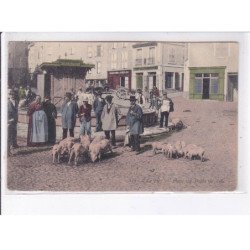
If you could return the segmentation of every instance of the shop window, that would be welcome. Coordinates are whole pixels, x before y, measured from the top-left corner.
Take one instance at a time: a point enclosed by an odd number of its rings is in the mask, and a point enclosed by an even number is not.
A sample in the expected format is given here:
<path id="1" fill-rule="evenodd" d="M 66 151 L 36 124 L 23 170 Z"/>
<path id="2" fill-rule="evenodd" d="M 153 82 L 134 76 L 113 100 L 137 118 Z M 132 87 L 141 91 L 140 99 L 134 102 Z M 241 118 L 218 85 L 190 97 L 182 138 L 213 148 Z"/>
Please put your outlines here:
<path id="1" fill-rule="evenodd" d="M 172 72 L 166 72 L 165 75 L 165 89 L 170 88 L 174 87 L 173 86 L 173 77 L 174 73 Z"/>
<path id="2" fill-rule="evenodd" d="M 195 93 L 200 94 L 202 93 L 202 88 L 203 82 L 202 78 L 196 78 L 195 81 Z"/>
<path id="3" fill-rule="evenodd" d="M 211 78 L 210 84 L 211 82 L 210 93 L 213 94 L 218 94 L 219 89 L 219 85 L 218 78 Z"/>

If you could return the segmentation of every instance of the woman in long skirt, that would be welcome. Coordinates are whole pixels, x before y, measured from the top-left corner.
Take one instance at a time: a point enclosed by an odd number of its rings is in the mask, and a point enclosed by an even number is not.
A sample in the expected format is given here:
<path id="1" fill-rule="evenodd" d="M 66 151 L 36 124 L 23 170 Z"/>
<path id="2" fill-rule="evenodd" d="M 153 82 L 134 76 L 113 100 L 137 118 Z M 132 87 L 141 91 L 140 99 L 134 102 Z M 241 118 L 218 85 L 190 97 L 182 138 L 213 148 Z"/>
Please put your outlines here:
<path id="1" fill-rule="evenodd" d="M 37 146 L 44 145 L 48 140 L 48 123 L 47 118 L 42 105 L 40 96 L 36 96 L 36 97 L 35 101 L 30 104 L 28 109 L 29 121 L 28 128 L 27 145 L 30 146 Z"/>

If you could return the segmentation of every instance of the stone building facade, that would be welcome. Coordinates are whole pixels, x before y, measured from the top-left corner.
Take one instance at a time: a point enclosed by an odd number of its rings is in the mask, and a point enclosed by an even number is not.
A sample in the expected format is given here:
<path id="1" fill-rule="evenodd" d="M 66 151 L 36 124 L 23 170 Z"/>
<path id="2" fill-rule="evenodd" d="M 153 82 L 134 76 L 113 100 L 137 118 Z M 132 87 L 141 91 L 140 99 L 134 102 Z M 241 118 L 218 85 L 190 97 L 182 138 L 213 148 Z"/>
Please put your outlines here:
<path id="1" fill-rule="evenodd" d="M 45 62 L 51 62 L 60 59 L 83 60 L 84 63 L 96 65 L 93 69 L 87 73 L 85 82 L 86 86 L 91 84 L 100 85 L 109 85 L 111 88 L 116 89 L 121 86 L 130 89 L 128 90 L 148 87 L 150 90 L 153 86 L 157 86 L 161 91 L 168 89 L 183 90 L 183 70 L 185 55 L 185 43 L 149 42 L 34 42 L 30 48 L 29 55 L 29 68 L 31 73 L 35 71 L 38 66 Z"/>
<path id="2" fill-rule="evenodd" d="M 155 42 L 141 42 L 133 45 L 133 56 L 134 60 L 133 73 L 133 88 L 144 88 L 146 87 L 150 90 L 155 86 L 161 91 L 172 89 L 182 91 L 184 84 L 183 82 L 184 78 L 184 70 L 185 50 L 186 48 L 185 43 L 156 42 Z"/>
<path id="3" fill-rule="evenodd" d="M 30 76 L 28 66 L 28 60 L 29 42 L 16 42 L 12 41 L 14 42 L 9 42 L 8 47 L 8 84 L 10 88 L 15 87 L 22 86 L 20 85 L 25 86 L 30 83 Z"/>

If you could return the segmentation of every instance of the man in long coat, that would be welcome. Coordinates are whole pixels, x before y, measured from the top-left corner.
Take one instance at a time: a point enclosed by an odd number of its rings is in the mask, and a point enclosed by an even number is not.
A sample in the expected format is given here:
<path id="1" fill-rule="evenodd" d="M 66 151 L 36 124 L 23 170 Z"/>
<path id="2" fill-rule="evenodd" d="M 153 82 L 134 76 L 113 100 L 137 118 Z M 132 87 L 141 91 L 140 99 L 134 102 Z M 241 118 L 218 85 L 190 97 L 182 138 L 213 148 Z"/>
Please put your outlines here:
<path id="1" fill-rule="evenodd" d="M 141 135 L 144 131 L 142 119 L 143 113 L 142 109 L 137 103 L 136 105 L 136 100 L 135 96 L 130 96 L 130 107 L 127 114 L 126 119 L 126 123 L 129 128 L 130 136 L 130 145 L 133 151 L 135 151 L 139 152 L 140 150 L 140 133 Z"/>
<path id="2" fill-rule="evenodd" d="M 118 125 L 119 117 L 121 114 L 119 109 L 115 105 L 112 101 L 113 97 L 114 96 L 108 95 L 107 94 L 106 99 L 107 102 L 103 109 L 101 117 L 102 127 L 104 131 L 106 139 L 110 139 L 110 132 L 111 134 L 111 143 L 114 147 L 116 144 L 115 133 L 115 129 L 116 131 Z"/>
<path id="3" fill-rule="evenodd" d="M 100 91 L 98 92 L 93 104 L 93 109 L 95 113 L 96 119 L 96 132 L 102 131 L 102 127 L 101 116 L 103 109 L 105 105 L 105 101 L 102 97 L 102 93 Z"/>
<path id="4" fill-rule="evenodd" d="M 55 144 L 56 140 L 56 123 L 55 119 L 57 118 L 57 111 L 55 106 L 52 102 L 51 104 L 51 98 L 48 96 L 47 95 L 44 99 L 43 106 L 44 111 L 46 114 L 48 122 L 48 143 L 53 144 Z"/>
<path id="5" fill-rule="evenodd" d="M 72 101 L 72 94 L 69 92 L 67 92 L 65 96 L 65 101 L 62 106 L 61 112 L 62 116 L 62 122 L 63 134 L 63 138 L 64 140 L 67 136 L 69 130 L 70 137 L 74 137 L 74 130 L 76 122 L 76 117 L 78 113 L 78 106 L 76 102 L 74 101 Z"/>
<path id="6" fill-rule="evenodd" d="M 8 152 L 10 155 L 10 147 L 14 147 L 12 148 L 18 147 L 17 142 L 17 131 L 18 113 L 18 104 L 16 98 L 16 93 L 12 90 L 10 93 L 10 97 L 8 100 Z"/>

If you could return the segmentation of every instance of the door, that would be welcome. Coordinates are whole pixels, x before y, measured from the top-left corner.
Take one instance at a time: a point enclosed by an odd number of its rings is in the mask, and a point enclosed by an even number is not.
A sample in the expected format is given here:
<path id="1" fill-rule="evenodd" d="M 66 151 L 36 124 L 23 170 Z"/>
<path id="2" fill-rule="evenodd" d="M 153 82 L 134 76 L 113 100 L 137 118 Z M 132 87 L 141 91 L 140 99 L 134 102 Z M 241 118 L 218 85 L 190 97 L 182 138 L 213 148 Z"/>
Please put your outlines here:
<path id="1" fill-rule="evenodd" d="M 210 79 L 208 78 L 204 78 L 203 81 L 203 90 L 202 99 L 209 99 L 209 95 L 210 83 Z"/>
<path id="2" fill-rule="evenodd" d="M 174 87 L 173 86 L 173 74 L 175 73 L 171 72 L 165 72 L 165 89 L 170 88 Z"/>
<path id="3" fill-rule="evenodd" d="M 235 100 L 237 97 L 236 93 L 238 93 L 238 75 L 236 74 L 229 74 L 228 77 L 228 87 L 227 100 L 230 101 L 235 101 Z"/>
<path id="4" fill-rule="evenodd" d="M 143 87 L 143 74 L 136 74 L 136 88 L 138 89 L 142 89 Z"/>

